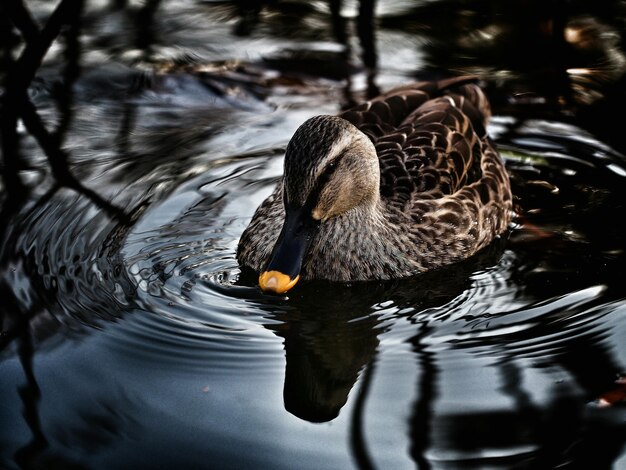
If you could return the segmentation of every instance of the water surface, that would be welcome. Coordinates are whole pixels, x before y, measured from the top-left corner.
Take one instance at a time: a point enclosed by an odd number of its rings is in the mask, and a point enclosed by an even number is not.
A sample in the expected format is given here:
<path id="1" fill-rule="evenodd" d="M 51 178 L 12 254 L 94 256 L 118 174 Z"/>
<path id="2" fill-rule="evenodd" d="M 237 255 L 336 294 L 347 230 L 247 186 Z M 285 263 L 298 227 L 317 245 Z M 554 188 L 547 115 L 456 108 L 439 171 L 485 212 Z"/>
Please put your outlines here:
<path id="1" fill-rule="evenodd" d="M 5 199 L 1 252 L 0 461 L 1 468 L 311 468 L 492 468 L 626 468 L 625 358 L 626 354 L 626 292 L 623 281 L 626 150 L 610 111 L 624 101 L 624 58 L 617 5 L 586 11 L 573 2 L 566 11 L 528 10 L 529 26 L 520 32 L 511 10 L 462 7 L 453 2 L 377 2 L 375 28 L 356 4 L 345 4 L 338 18 L 325 3 L 275 3 L 258 10 L 229 2 L 189 2 L 137 5 L 86 3 L 81 16 L 78 55 L 68 54 L 72 40 L 54 42 L 28 91 L 46 128 L 58 130 L 58 143 L 81 187 L 58 183 L 37 134 L 21 123 L 17 128 L 27 198 L 9 206 Z M 237 242 L 258 204 L 271 192 L 281 173 L 284 148 L 298 124 L 314 114 L 335 113 L 372 94 L 411 80 L 441 76 L 454 72 L 476 72 L 485 80 L 495 113 L 489 128 L 511 173 L 517 216 L 511 231 L 473 259 L 435 272 L 400 281 L 339 284 L 321 282 L 301 283 L 286 298 L 261 294 L 251 274 L 240 271 L 235 258 Z M 564 27 L 566 56 L 545 29 L 547 22 Z M 35 18 L 45 21 L 52 6 L 45 2 L 27 2 Z M 512 48 L 522 40 L 537 52 L 525 56 Z M 450 34 L 445 42 L 434 26 L 447 20 Z"/>

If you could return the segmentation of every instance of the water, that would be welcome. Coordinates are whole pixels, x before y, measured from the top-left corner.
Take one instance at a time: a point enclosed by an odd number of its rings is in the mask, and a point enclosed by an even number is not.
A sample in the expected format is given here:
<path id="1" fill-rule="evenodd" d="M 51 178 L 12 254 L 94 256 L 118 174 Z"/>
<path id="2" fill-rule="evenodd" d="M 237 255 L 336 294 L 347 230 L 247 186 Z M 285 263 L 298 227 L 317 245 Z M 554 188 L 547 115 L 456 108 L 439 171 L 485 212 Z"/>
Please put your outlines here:
<path id="1" fill-rule="evenodd" d="M 297 469 L 342 468 L 498 469 L 523 468 L 626 468 L 626 419 L 623 378 L 626 371 L 626 294 L 623 283 L 626 150 L 611 111 L 623 103 L 623 51 L 616 4 L 586 12 L 573 1 L 564 11 L 526 10 L 537 23 L 520 31 L 506 6 L 492 12 L 435 1 L 418 10 L 413 2 L 379 2 L 374 54 L 368 48 L 368 35 L 355 32 L 356 3 L 343 5 L 344 33 L 323 2 L 267 5 L 256 21 L 254 8 L 240 11 L 232 2 L 176 2 L 115 10 L 110 5 L 88 2 L 82 16 L 78 72 L 66 73 L 71 57 L 61 40 L 53 45 L 28 92 L 44 123 L 61 134 L 61 144 L 82 187 L 59 187 L 33 132 L 20 123 L 21 174 L 31 191 L 19 204 L 5 205 L 0 269 L 2 334 L 0 341 L 0 468 L 248 468 Z M 256 208 L 280 177 L 284 147 L 299 124 L 311 115 L 336 112 L 370 94 L 413 79 L 437 76 L 448 70 L 468 70 L 486 77 L 495 112 L 490 128 L 511 173 L 518 217 L 512 231 L 472 260 L 415 278 L 383 283 L 302 283 L 286 297 L 262 295 L 250 273 L 241 272 L 235 259 L 236 242 Z M 542 32 L 548 17 L 596 43 L 570 43 L 567 56 L 555 55 L 554 44 Z M 519 38 L 547 47 L 510 60 Z M 47 2 L 27 3 L 36 18 L 46 19 L 51 7 Z M 444 42 L 433 26 L 447 21 L 450 37 Z M 150 18 L 139 31 L 134 21 L 143 14 Z"/>

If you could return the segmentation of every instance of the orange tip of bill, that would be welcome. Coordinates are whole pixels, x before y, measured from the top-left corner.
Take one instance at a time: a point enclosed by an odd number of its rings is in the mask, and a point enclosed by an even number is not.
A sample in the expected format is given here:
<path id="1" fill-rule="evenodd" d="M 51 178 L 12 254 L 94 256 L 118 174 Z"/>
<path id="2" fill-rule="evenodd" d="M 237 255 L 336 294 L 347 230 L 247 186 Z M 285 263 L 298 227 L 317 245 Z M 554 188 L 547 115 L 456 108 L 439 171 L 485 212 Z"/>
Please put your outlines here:
<path id="1" fill-rule="evenodd" d="M 298 281 L 300 276 L 299 275 L 292 279 L 289 276 L 278 271 L 264 271 L 259 277 L 259 285 L 262 290 L 266 292 L 273 292 L 279 294 L 285 293 L 295 285 Z"/>

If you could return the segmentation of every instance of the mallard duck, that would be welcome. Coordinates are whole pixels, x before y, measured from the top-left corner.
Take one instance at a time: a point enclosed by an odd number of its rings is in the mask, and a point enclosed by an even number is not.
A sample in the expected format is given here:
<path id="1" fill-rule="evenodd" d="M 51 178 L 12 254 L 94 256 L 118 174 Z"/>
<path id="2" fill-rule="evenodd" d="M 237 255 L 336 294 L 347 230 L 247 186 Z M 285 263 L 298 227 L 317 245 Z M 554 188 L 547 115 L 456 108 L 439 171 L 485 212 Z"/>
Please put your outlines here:
<path id="1" fill-rule="evenodd" d="M 315 279 L 337 281 L 385 280 L 410 276 L 467 259 L 490 243 L 509 226 L 512 215 L 512 195 L 505 165 L 486 131 L 487 122 L 491 114 L 486 96 L 472 77 L 456 77 L 439 81 L 415 83 L 395 89 L 335 116 L 323 114 L 306 120 L 297 130 L 287 145 L 284 161 L 284 174 L 271 195 L 261 203 L 239 241 L 237 255 L 239 263 L 260 273 L 259 285 L 263 291 L 283 294 L 299 281 Z"/>

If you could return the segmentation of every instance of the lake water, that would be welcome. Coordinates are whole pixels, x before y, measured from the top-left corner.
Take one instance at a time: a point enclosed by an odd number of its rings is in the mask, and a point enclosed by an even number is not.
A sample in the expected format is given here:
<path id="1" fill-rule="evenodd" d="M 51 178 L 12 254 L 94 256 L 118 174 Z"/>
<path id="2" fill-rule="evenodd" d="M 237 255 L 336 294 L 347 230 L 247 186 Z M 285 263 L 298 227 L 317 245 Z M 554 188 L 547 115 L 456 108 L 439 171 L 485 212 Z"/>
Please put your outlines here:
<path id="1" fill-rule="evenodd" d="M 625 12 L 619 1 L 594 8 L 570 1 L 565 9 L 533 2 L 436 2 L 377 1 L 374 24 L 367 21 L 369 2 L 344 2 L 337 17 L 327 2 L 242 2 L 185 0 L 180 2 L 86 2 L 76 26 L 52 44 L 29 89 L 29 97 L 52 137 L 52 150 L 67 156 L 69 169 L 82 186 L 58 184 L 35 128 L 19 121 L 17 148 L 3 147 L 5 158 L 21 159 L 19 174 L 27 188 L 18 203 L 4 196 L 0 244 L 0 468 L 56 469 L 171 468 L 230 469 L 404 469 L 626 468 L 626 289 L 623 272 L 626 243 L 622 220 L 626 212 L 626 148 L 621 113 L 626 102 Z M 382 283 L 301 283 L 286 297 L 262 295 L 250 274 L 241 272 L 234 257 L 238 240 L 258 204 L 270 193 L 282 172 L 283 151 L 294 130 L 309 116 L 335 113 L 375 93 L 409 81 L 439 77 L 452 73 L 474 73 L 483 78 L 495 112 L 489 128 L 510 171 L 517 216 L 512 230 L 478 256 L 466 262 L 414 278 Z M 36 20 L 45 23 L 54 5 L 31 0 L 25 3 Z"/>

